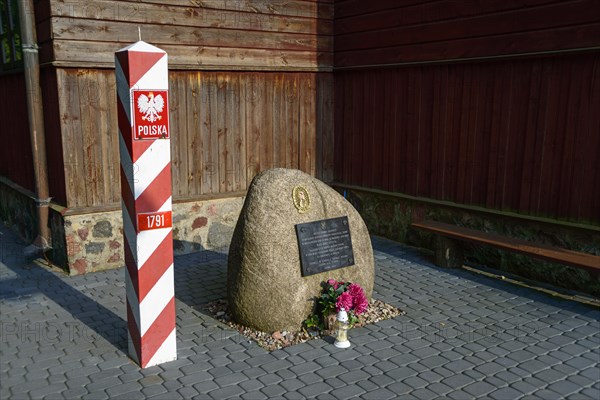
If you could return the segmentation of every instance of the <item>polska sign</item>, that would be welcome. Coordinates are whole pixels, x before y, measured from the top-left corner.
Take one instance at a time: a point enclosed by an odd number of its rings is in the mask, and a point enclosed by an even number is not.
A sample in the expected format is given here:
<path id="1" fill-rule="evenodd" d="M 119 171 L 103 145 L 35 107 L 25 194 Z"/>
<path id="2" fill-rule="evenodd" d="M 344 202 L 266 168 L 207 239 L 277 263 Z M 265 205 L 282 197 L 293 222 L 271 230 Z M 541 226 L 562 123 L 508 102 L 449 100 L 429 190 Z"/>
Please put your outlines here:
<path id="1" fill-rule="evenodd" d="M 168 95 L 168 90 L 133 90 L 134 125 L 133 127 L 135 140 L 169 139 Z"/>

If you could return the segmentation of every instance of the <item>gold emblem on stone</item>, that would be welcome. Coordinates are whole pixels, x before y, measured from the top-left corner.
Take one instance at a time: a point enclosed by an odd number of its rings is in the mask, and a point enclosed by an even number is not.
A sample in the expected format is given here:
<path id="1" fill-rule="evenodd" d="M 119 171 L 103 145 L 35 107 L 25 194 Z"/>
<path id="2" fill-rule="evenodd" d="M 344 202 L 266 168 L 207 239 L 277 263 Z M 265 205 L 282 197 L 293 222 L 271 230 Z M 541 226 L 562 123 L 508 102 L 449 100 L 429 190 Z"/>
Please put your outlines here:
<path id="1" fill-rule="evenodd" d="M 308 191 L 302 186 L 297 186 L 293 188 L 292 196 L 294 205 L 300 214 L 308 212 L 310 209 L 310 197 Z"/>

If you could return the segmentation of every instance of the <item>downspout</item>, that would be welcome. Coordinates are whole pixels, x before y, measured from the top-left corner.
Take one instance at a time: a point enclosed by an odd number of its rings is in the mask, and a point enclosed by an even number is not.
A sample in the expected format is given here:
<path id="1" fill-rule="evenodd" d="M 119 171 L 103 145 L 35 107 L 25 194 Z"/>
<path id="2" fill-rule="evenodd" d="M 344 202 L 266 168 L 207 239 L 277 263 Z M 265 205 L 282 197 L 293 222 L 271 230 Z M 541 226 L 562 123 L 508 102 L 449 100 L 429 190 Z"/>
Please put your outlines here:
<path id="1" fill-rule="evenodd" d="M 22 49 L 24 68 L 30 137 L 33 159 L 37 211 L 38 235 L 32 244 L 26 248 L 25 252 L 30 256 L 37 256 L 43 254 L 45 250 L 50 249 L 50 230 L 48 226 L 49 208 L 50 199 L 49 194 L 45 137 L 43 115 L 43 106 L 40 82 L 40 72 L 34 7 L 33 0 L 18 0 L 19 17 L 21 29 Z"/>

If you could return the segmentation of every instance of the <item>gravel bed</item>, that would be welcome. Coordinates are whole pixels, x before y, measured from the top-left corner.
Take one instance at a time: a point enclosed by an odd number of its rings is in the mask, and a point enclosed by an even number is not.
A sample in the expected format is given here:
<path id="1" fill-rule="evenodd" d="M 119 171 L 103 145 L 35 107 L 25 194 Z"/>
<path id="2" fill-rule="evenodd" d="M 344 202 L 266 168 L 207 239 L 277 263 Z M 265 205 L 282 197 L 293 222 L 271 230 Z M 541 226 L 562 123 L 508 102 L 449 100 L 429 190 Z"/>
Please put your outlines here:
<path id="1" fill-rule="evenodd" d="M 227 300 L 221 299 L 206 304 L 201 307 L 216 319 L 239 332 L 265 349 L 271 351 L 330 335 L 334 332 L 327 330 L 308 330 L 304 328 L 297 331 L 278 331 L 270 333 L 253 329 L 233 322 L 227 312 Z M 359 327 L 371 324 L 405 314 L 405 312 L 399 309 L 381 301 L 373 299 L 370 302 L 368 310 L 363 314 L 359 316 L 359 322 L 353 327 Z"/>

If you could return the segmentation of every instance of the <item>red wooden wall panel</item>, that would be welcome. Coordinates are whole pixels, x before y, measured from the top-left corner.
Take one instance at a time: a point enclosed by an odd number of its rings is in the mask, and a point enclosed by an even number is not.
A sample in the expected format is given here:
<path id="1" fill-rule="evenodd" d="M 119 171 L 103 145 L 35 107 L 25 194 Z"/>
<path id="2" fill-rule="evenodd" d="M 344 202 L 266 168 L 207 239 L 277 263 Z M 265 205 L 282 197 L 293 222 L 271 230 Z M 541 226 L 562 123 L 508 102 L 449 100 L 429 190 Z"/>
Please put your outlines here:
<path id="1" fill-rule="evenodd" d="M 337 71 L 336 76 L 336 151 L 335 177 L 337 182 L 498 209 L 579 221 L 600 222 L 600 171 L 598 165 L 600 151 L 600 53 L 459 64 L 410 66 L 362 71 Z"/>
<path id="2" fill-rule="evenodd" d="M 436 0 L 378 1 L 340 0 L 335 3 L 334 18 L 334 68 L 353 68 L 357 66 L 370 66 L 500 56 L 595 48 L 600 47 L 600 2 L 596 0 L 532 0 L 476 1 Z"/>
<path id="3" fill-rule="evenodd" d="M 2 89 L 0 97 L 0 139 L 2 143 L 0 147 L 0 175 L 1 175 L 29 190 L 35 191 L 31 145 L 29 131 L 25 82 L 23 73 L 0 75 L 0 85 Z"/>

